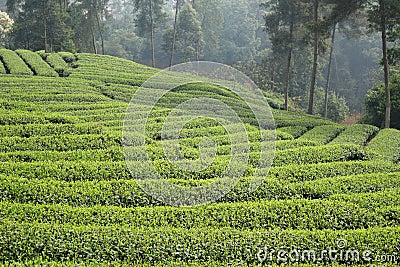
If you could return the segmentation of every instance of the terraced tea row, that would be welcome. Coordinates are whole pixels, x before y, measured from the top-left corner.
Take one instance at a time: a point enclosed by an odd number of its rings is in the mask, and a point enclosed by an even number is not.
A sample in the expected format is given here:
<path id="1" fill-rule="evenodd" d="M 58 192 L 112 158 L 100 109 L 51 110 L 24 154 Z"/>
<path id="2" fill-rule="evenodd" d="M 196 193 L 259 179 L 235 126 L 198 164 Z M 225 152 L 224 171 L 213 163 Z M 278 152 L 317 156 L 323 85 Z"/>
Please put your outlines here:
<path id="1" fill-rule="evenodd" d="M 0 247 L 3 252 L 0 260 L 22 260 L 35 258 L 38 254 L 46 260 L 67 261 L 92 261 L 121 261 L 133 263 L 139 262 L 172 261 L 180 260 L 187 261 L 193 260 L 206 261 L 240 261 L 252 264 L 260 262 L 256 256 L 262 247 L 273 249 L 270 244 L 280 247 L 311 247 L 319 251 L 335 246 L 337 239 L 345 239 L 350 247 L 357 246 L 359 251 L 369 250 L 372 245 L 379 252 L 390 254 L 396 252 L 395 248 L 387 246 L 387 244 L 396 244 L 400 229 L 396 227 L 378 227 L 367 230 L 288 230 L 261 230 L 215 229 L 217 230 L 198 228 L 189 230 L 172 228 L 138 228 L 115 226 L 76 226 L 52 224 L 28 223 L 9 223 L 1 226 L 0 231 L 6 242 L 1 241 Z"/>
<path id="2" fill-rule="evenodd" d="M 69 72 L 68 71 L 69 67 L 67 62 L 72 63 L 75 61 L 74 55 L 65 53 L 59 54 L 48 54 L 41 52 L 36 53 L 28 50 L 19 50 L 13 51 L 5 49 L 0 49 L 0 74 L 27 75 L 34 75 L 48 77 L 68 76 Z M 62 58 L 66 58 L 66 61 Z"/>
<path id="3" fill-rule="evenodd" d="M 124 120 L 129 101 L 144 81 L 158 71 L 126 60 L 97 55 L 0 50 L 0 213 L 2 220 L 0 227 L 0 264 L 36 266 L 176 266 L 259 266 L 258 254 L 262 249 L 275 250 L 279 248 L 324 249 L 337 246 L 338 238 L 345 240 L 348 248 L 360 250 L 373 249 L 378 254 L 395 254 L 399 234 L 400 196 L 400 165 L 396 163 L 400 156 L 400 131 L 383 130 L 367 125 L 343 126 L 321 118 L 273 109 L 276 131 L 270 122 L 263 122 L 266 128 L 261 130 L 247 103 L 237 95 L 217 84 L 194 83 L 182 86 L 167 93 L 155 107 L 149 107 L 151 96 L 139 105 L 132 106 L 134 119 Z M 194 207 L 171 207 L 144 192 L 143 187 L 161 192 L 172 200 L 182 198 L 181 191 L 166 186 L 172 184 L 186 188 L 200 188 L 198 194 L 207 195 L 205 185 L 232 182 L 232 176 L 222 178 L 232 158 L 232 148 L 248 154 L 248 164 L 243 164 L 244 177 L 239 178 L 232 190 L 212 204 Z M 230 106 L 242 120 L 248 140 L 232 145 L 240 133 L 228 133 L 229 115 L 225 121 L 193 116 L 183 111 L 166 124 L 166 118 L 174 107 L 191 98 L 211 97 Z M 191 162 L 195 170 L 200 159 L 209 162 L 209 166 L 198 172 L 179 169 L 169 161 L 163 147 L 170 147 L 175 140 L 181 153 L 176 164 Z M 267 168 L 269 160 L 260 160 L 261 151 L 276 137 L 273 167 Z M 156 82 L 153 89 L 162 92 L 183 76 L 175 73 L 169 81 Z M 283 102 L 266 92 L 270 103 Z M 160 180 L 142 179 L 154 177 L 155 169 L 162 176 Z M 138 134 L 134 130 L 145 124 L 145 134 Z M 354 263 L 344 260 L 335 262 L 333 266 Z M 264 264 L 277 266 L 277 261 L 266 259 Z M 184 126 L 177 133 L 169 128 L 177 125 Z M 253 103 L 261 108 L 264 103 L 257 99 Z M 210 152 L 210 157 L 201 157 L 201 152 Z M 21 76 L 10 74 L 11 70 L 21 72 Z M 127 169 L 127 163 L 135 166 L 134 171 Z M 149 163 L 143 160 L 146 153 Z M 132 156 L 126 163 L 125 156 Z M 194 199 L 194 193 L 186 197 Z M 321 263 L 332 264 L 325 259 Z M 209 141 L 205 147 L 204 137 Z"/>
<path id="4" fill-rule="evenodd" d="M 0 200 L 10 202 L 46 204 L 61 204 L 78 207 L 94 206 L 99 205 L 127 207 L 154 206 L 164 205 L 160 201 L 156 200 L 142 191 L 135 180 L 85 181 L 68 182 L 52 179 L 21 178 L 1 175 L 0 188 L 3 193 Z M 263 184 L 253 192 L 249 190 L 251 183 L 257 180 L 246 178 L 241 179 L 231 192 L 219 199 L 218 202 L 234 202 L 268 200 L 301 199 L 324 199 L 336 194 L 370 193 L 392 188 L 398 188 L 400 184 L 398 172 L 391 173 L 386 170 L 381 173 L 347 176 L 337 176 L 308 181 L 291 183 L 287 181 L 274 178 L 258 179 Z M 150 186 L 154 190 L 159 190 L 170 194 L 179 199 L 179 192 L 166 192 L 166 185 L 171 182 L 183 185 L 199 186 L 209 181 L 200 181 L 159 180 L 155 181 L 142 181 L 141 186 Z"/>

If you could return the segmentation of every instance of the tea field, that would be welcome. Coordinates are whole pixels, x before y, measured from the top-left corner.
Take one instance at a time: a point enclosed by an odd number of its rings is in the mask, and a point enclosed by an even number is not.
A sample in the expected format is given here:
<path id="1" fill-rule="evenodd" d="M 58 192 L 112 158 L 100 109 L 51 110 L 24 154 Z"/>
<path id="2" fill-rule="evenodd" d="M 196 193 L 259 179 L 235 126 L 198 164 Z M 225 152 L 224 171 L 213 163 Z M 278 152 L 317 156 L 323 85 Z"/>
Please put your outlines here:
<path id="1" fill-rule="evenodd" d="M 170 164 L 162 148 L 163 123 L 171 108 L 193 97 L 212 97 L 229 105 L 242 118 L 250 140 L 249 164 L 234 189 L 213 204 L 191 207 L 171 207 L 143 192 L 135 181 L 151 171 L 137 162 L 137 173 L 130 173 L 125 162 L 122 134 L 125 114 L 128 104 L 138 87 L 158 70 L 115 57 L 85 54 L 31 52 L 24 50 L 13 51 L 0 49 L 0 265 L 7 266 L 266 266 L 287 263 L 298 266 L 325 265 L 359 265 L 378 264 L 396 266 L 400 260 L 400 131 L 392 129 L 380 130 L 373 126 L 355 124 L 347 127 L 313 116 L 273 109 L 276 128 L 276 151 L 272 168 L 257 171 L 261 184 L 255 191 L 248 190 L 249 182 L 257 166 L 262 139 L 251 112 L 241 99 L 224 88 L 203 83 L 187 85 L 167 93 L 153 110 L 146 124 L 146 149 L 158 173 L 165 179 L 177 184 L 195 186 L 214 181 L 222 175 L 230 159 L 231 143 L 226 130 L 216 121 L 204 118 L 189 121 L 181 132 L 180 149 L 187 159 L 198 159 L 200 155 L 199 144 L 205 135 L 217 145 L 215 158 L 210 166 L 198 172 L 182 171 Z M 318 252 L 331 249 L 345 251 L 333 261 L 326 255 L 320 258 Z M 269 92 L 266 96 L 272 107 L 277 108 L 283 101 Z M 316 250 L 316 260 L 303 260 L 301 252 Z"/>

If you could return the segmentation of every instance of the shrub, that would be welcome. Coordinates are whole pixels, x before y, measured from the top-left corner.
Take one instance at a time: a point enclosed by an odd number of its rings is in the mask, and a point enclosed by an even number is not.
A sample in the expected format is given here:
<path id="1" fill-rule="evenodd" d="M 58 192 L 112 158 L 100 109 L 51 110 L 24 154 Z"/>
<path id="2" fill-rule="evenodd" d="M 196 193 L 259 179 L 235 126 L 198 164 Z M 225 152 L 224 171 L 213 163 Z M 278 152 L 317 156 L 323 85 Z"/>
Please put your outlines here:
<path id="1" fill-rule="evenodd" d="M 285 132 L 292 135 L 294 138 L 298 138 L 308 131 L 308 128 L 304 126 L 289 126 L 285 127 L 279 128 L 280 131 Z"/>
<path id="2" fill-rule="evenodd" d="M 338 125 L 323 125 L 321 126 L 317 126 L 300 137 L 299 140 L 307 140 L 315 142 L 321 145 L 327 144 L 328 143 L 338 136 L 345 128 L 344 126 Z"/>
<path id="3" fill-rule="evenodd" d="M 5 49 L 0 49 L 0 59 L 3 61 L 4 65 L 10 74 L 23 75 L 32 75 L 32 72 L 29 68 L 19 56 L 13 51 Z"/>
<path id="4" fill-rule="evenodd" d="M 27 50 L 16 50 L 17 53 L 25 62 L 34 72 L 34 74 L 41 76 L 56 77 L 58 76 L 56 72 L 40 57 L 40 55 L 34 52 Z"/>
<path id="5" fill-rule="evenodd" d="M 350 126 L 349 126 L 333 140 L 330 144 L 343 144 L 347 143 L 349 144 L 366 145 L 368 141 L 372 138 L 379 132 L 379 128 L 376 127 L 371 125 L 359 124 L 355 124 Z"/>
<path id="6" fill-rule="evenodd" d="M 60 55 L 55 53 L 50 53 L 52 54 L 46 54 L 46 55 L 45 59 L 50 66 L 58 73 L 60 77 L 66 77 L 70 75 L 70 73 L 68 70 L 68 64 L 64 61 Z"/>
<path id="7" fill-rule="evenodd" d="M 398 160 L 400 156 L 400 131 L 395 129 L 382 129 L 378 134 L 368 145 L 366 149 L 366 153 L 370 155 L 371 158 L 377 159 L 381 159 L 390 161 L 394 162 Z"/>

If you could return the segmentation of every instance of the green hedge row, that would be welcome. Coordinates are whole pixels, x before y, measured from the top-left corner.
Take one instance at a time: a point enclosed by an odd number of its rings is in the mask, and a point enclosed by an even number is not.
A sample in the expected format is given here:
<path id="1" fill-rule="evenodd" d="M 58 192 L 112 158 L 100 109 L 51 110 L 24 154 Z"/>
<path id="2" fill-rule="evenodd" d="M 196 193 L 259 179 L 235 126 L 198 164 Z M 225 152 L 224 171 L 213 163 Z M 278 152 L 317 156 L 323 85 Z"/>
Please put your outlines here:
<path id="1" fill-rule="evenodd" d="M 0 126 L 0 137 L 22 137 L 43 136 L 69 134 L 79 135 L 86 134 L 101 134 L 105 132 L 105 127 L 98 123 L 82 123 L 80 124 L 37 124 L 15 125 L 10 125 Z"/>
<path id="2" fill-rule="evenodd" d="M 68 69 L 68 65 L 59 54 L 55 53 L 49 53 L 51 54 L 46 54 L 45 53 L 44 58 L 49 65 L 62 77 L 66 77 L 70 75 L 70 71 Z"/>
<path id="3" fill-rule="evenodd" d="M 7 74 L 7 72 L 1 59 L 0 57 L 0 74 Z"/>
<path id="4" fill-rule="evenodd" d="M 131 175 L 127 169 L 125 162 L 113 162 L 115 161 L 104 162 L 63 161 L 49 162 L 0 162 L 0 173 L 7 175 L 16 175 L 24 178 L 33 179 L 47 179 L 49 178 L 66 181 L 103 180 L 131 179 Z M 147 172 L 147 175 L 151 175 L 151 170 L 146 171 L 143 167 L 143 172 Z"/>
<path id="5" fill-rule="evenodd" d="M 78 123 L 79 121 L 77 118 L 65 115 L 61 113 L 36 113 L 32 114 L 32 112 L 22 111 L 14 111 L 4 110 L 0 115 L 0 125 L 11 125 L 34 124 L 45 124 L 49 123 L 60 124 L 65 124 Z"/>
<path id="6" fill-rule="evenodd" d="M 82 135 L 66 134 L 54 136 L 35 136 L 27 138 L 23 137 L 6 137 L 0 138 L 0 152 L 24 151 L 28 150 L 41 151 L 51 150 L 60 151 L 83 149 L 104 149 L 113 146 L 121 145 L 121 140 L 120 136 L 111 134 L 86 134 Z"/>
<path id="7" fill-rule="evenodd" d="M 34 177 L 40 178 L 41 172 L 49 173 L 47 177 L 59 177 L 60 180 L 70 179 L 74 177 L 89 179 L 106 179 L 97 173 L 107 173 L 107 179 L 116 179 L 120 177 L 130 177 L 124 163 L 125 157 L 122 148 L 118 146 L 114 146 L 106 149 L 99 149 L 77 150 L 58 152 L 60 151 L 23 151 L 0 153 L 0 162 L 6 162 L 2 165 L 3 172 L 11 174 L 19 169 L 18 174 L 26 173 Z M 270 169 L 265 169 L 259 168 L 255 173 L 255 169 L 251 167 L 247 167 L 244 175 L 248 175 L 252 173 L 262 177 L 269 176 L 288 181 L 302 181 L 320 179 L 328 177 L 364 173 L 370 173 L 388 171 L 400 171 L 400 166 L 386 162 L 372 161 L 342 161 L 338 162 L 298 165 L 288 165 L 284 164 L 280 167 L 274 167 Z M 173 167 L 165 160 L 160 160 L 151 163 L 158 166 L 157 168 L 164 177 L 184 179 L 184 174 L 195 179 L 209 179 L 218 176 L 224 171 L 223 167 L 229 163 L 222 158 L 218 159 L 211 168 L 200 173 L 183 173 L 178 169 Z M 145 165 L 141 169 L 139 161 L 136 169 L 141 171 L 134 177 L 140 177 L 137 175 L 144 175 L 151 176 L 152 171 L 147 169 Z M 88 173 L 83 176 L 79 175 L 79 170 L 85 169 L 92 170 L 93 166 L 97 169 L 92 173 Z M 68 166 L 69 169 L 68 176 L 64 175 L 60 166 Z M 113 161 L 112 165 L 119 166 L 110 169 L 109 161 Z M 73 177 L 69 175 L 75 169 Z M 61 161 L 59 164 L 55 161 Z M 111 171 L 117 171 L 113 174 Z"/>
<path id="8" fill-rule="evenodd" d="M 136 86 L 140 86 L 150 77 L 158 71 L 158 70 L 147 67 L 128 60 L 102 55 L 95 55 L 84 53 L 80 53 L 76 55 L 77 60 L 76 63 L 76 68 L 72 70 L 70 78 L 82 78 L 84 79 L 101 81 L 107 83 L 124 84 Z"/>
<path id="9" fill-rule="evenodd" d="M 228 203 L 221 203 L 188 208 L 184 207 L 154 207 L 126 208 L 99 206 L 88 208 L 78 208 L 62 205 L 49 205 L 23 204 L 4 202 L 0 202 L 0 215 L 5 220 L 20 222 L 35 222 L 56 224 L 89 225 L 128 225 L 135 228 L 144 227 L 169 227 L 190 229 L 197 228 L 231 228 L 247 230 L 274 229 L 312 230 L 334 229 L 336 230 L 365 229 L 373 227 L 389 227 L 398 226 L 400 222 L 400 206 L 387 206 L 380 207 L 375 204 L 373 210 L 365 203 L 355 204 L 348 201 L 331 200 L 299 200 L 267 201 Z M 400 195 L 391 204 L 400 205 Z"/>
<path id="10" fill-rule="evenodd" d="M 42 93 L 18 94 L 9 94 L 2 97 L 5 100 L 9 100 L 13 101 L 18 100 L 29 102 L 38 102 L 36 103 L 45 102 L 51 102 L 49 101 L 60 102 L 66 101 L 73 102 L 101 102 L 108 101 L 108 98 L 101 94 L 93 92 L 79 93 L 72 93 L 65 92 L 59 93 L 54 94 L 48 93 Z M 105 118 L 109 117 L 110 119 L 112 114 L 103 115 Z M 121 119 L 123 116 L 121 113 Z M 102 119 L 103 117 L 98 116 Z M 114 117 L 115 120 L 115 114 Z"/>
<path id="11" fill-rule="evenodd" d="M 8 71 L 10 74 L 23 75 L 32 75 L 32 72 L 22 59 L 18 56 L 16 52 L 6 49 L 0 49 L 0 58 L 3 62 L 5 67 Z"/>
<path id="12" fill-rule="evenodd" d="M 278 150 L 284 150 L 310 146 L 317 146 L 318 144 L 314 142 L 305 140 L 299 140 L 279 140 L 275 142 L 275 148 Z M 195 159 L 199 158 L 200 154 L 199 149 L 187 146 L 181 143 L 180 146 L 181 152 L 185 157 L 190 158 L 195 158 Z M 221 146 L 217 146 L 216 151 L 216 155 L 228 155 L 232 154 L 230 145 L 223 145 Z M 264 145 L 263 143 L 256 141 L 254 142 L 250 141 L 249 146 L 251 151 L 259 151 Z M 161 148 L 157 148 L 162 151 Z"/>
<path id="13" fill-rule="evenodd" d="M 380 228 L 338 231 L 332 230 L 316 230 L 298 231 L 294 230 L 250 231 L 227 229 L 194 229 L 156 228 L 108 227 L 88 226 L 78 227 L 69 225 L 7 222 L 0 226 L 0 235 L 4 238 L 0 239 L 0 261 L 27 260 L 40 256 L 45 260 L 56 261 L 121 261 L 133 264 L 137 262 L 158 262 L 189 261 L 193 260 L 202 261 L 241 261 L 252 264 L 260 263 L 257 254 L 261 249 L 296 248 L 301 250 L 312 249 L 320 251 L 336 247 L 337 240 L 342 239 L 346 240 L 348 247 L 357 251 L 371 250 L 379 254 L 389 254 L 396 253 L 400 228 Z M 328 265 L 329 259 L 325 258 L 322 262 Z"/>
<path id="14" fill-rule="evenodd" d="M 347 144 L 349 145 L 336 145 L 308 147 L 302 147 L 291 149 L 284 150 L 275 152 L 275 156 L 273 166 L 284 166 L 290 164 L 308 164 L 328 162 L 344 161 L 355 160 L 361 160 L 365 158 L 365 155 L 363 150 L 360 146 Z M 256 164 L 253 161 L 252 164 Z"/>
<path id="15" fill-rule="evenodd" d="M 58 74 L 44 61 L 43 60 L 40 55 L 32 51 L 27 50 L 23 50 L 19 49 L 21 50 L 16 50 L 16 52 L 25 62 L 33 71 L 35 75 L 51 77 L 58 77 Z"/>
<path id="16" fill-rule="evenodd" d="M 281 150 L 276 150 L 272 166 L 276 167 L 294 164 L 303 165 L 317 163 L 345 161 L 358 160 L 364 159 L 364 152 L 361 147 L 353 145 L 335 145 L 331 146 L 302 147 L 293 149 Z M 231 159 L 231 155 L 216 156 L 209 167 L 200 172 L 195 172 L 183 171 L 173 166 L 168 159 L 166 159 L 161 148 L 157 147 L 153 150 L 151 145 L 149 151 L 149 156 L 153 161 L 155 168 L 162 177 L 167 178 L 172 178 L 181 179 L 185 177 L 188 179 L 210 179 L 220 177 L 225 171 Z M 244 171 L 245 175 L 251 174 L 255 171 L 255 167 L 263 168 L 268 165 L 268 161 L 260 160 L 260 152 L 250 152 L 248 158 L 248 163 L 247 167 Z M 152 171 L 148 169 L 146 164 L 142 166 L 142 162 L 138 161 L 135 165 L 136 170 L 138 173 L 138 179 L 142 174 L 145 177 L 152 177 Z M 198 154 L 187 148 L 186 155 L 190 158 L 196 158 Z M 192 168 L 196 166 L 199 168 L 205 164 L 201 161 L 191 164 Z M 129 157 L 137 158 L 135 154 L 131 154 Z M 138 153 L 136 150 L 131 153 Z"/>
<path id="17" fill-rule="evenodd" d="M 73 206 L 94 206 L 99 205 L 129 207 L 163 205 L 163 203 L 156 200 L 142 191 L 134 180 L 88 181 L 65 182 L 53 179 L 29 179 L 10 176 L 0 176 L 0 201 L 45 204 L 61 204 Z M 261 185 L 254 191 L 250 191 L 249 178 L 242 178 L 231 192 L 216 201 L 220 202 L 257 201 L 263 199 L 267 200 L 300 199 L 324 199 L 336 194 L 367 193 L 377 192 L 390 188 L 400 187 L 400 173 L 391 173 L 382 173 L 335 177 L 295 183 L 274 179 L 260 179 Z M 148 185 L 156 190 L 165 191 L 165 181 L 160 180 L 156 183 L 149 181 Z M 171 192 L 170 196 L 179 197 L 179 192 Z M 201 185 L 201 182 L 190 181 L 194 185 Z M 185 185 L 178 180 L 174 183 Z"/>
<path id="18" fill-rule="evenodd" d="M 131 178 L 140 179 L 154 177 L 154 171 L 149 168 L 147 163 L 140 161 L 130 162 L 135 165 L 134 173 L 130 176 L 124 161 L 103 161 L 107 160 L 124 160 L 124 156 L 116 146 L 108 149 L 100 149 L 113 145 L 109 142 L 118 142 L 111 135 L 109 141 L 102 136 L 92 135 L 93 139 L 87 140 L 83 138 L 81 144 L 77 142 L 71 143 L 67 138 L 65 144 L 58 140 L 60 144 L 50 143 L 47 149 L 52 148 L 59 151 L 90 146 L 100 150 L 74 151 L 59 153 L 50 152 L 42 153 L 35 151 L 26 154 L 19 151 L 15 153 L 0 153 L 0 159 L 5 162 L 0 163 L 0 173 L 19 175 L 23 177 L 38 178 L 54 178 L 71 181 L 78 180 L 96 180 L 127 179 Z M 367 163 L 358 164 L 344 163 L 340 169 L 340 164 L 308 165 L 314 163 L 333 162 L 348 159 L 357 159 L 352 157 L 359 152 L 350 149 L 334 148 L 328 155 L 323 154 L 329 152 L 329 148 L 323 152 L 316 150 L 312 151 L 319 154 L 310 155 L 306 149 L 304 153 L 297 153 L 303 160 L 299 166 L 286 166 L 290 163 L 299 164 L 297 157 L 295 163 L 287 158 L 287 154 L 294 155 L 296 149 L 291 150 L 277 151 L 274 166 L 284 166 L 278 169 L 281 174 L 282 179 L 286 176 L 286 180 L 295 179 L 309 180 L 318 175 L 323 176 L 323 171 L 332 175 L 345 175 L 347 171 L 355 170 L 356 173 L 360 171 L 367 173 L 374 171 L 393 169 L 398 166 L 374 163 L 375 167 Z M 174 166 L 166 159 L 157 159 L 150 162 L 164 179 L 174 178 L 179 179 L 210 179 L 221 177 L 229 164 L 230 157 L 222 156 L 217 156 L 209 167 L 199 172 L 184 171 Z M 248 165 L 244 172 L 245 177 L 252 174 L 263 175 L 268 174 L 268 169 L 255 169 L 255 161 L 260 153 L 250 153 L 250 161 L 254 167 Z M 101 160 L 101 162 L 95 161 L 61 161 L 70 159 L 76 156 L 76 160 Z M 43 149 L 43 144 L 37 142 L 38 147 Z M 80 136 L 72 136 L 78 141 Z M 274 173 L 275 168 L 271 168 L 271 173 Z M 36 160 L 50 160 L 45 162 Z M 8 160 L 18 161 L 12 163 Z M 339 151 L 342 155 L 336 155 Z M 303 171 L 307 176 L 302 175 Z M 204 163 L 199 162 L 200 166 Z"/>
<path id="19" fill-rule="evenodd" d="M 288 126 L 286 127 L 278 128 L 278 130 L 285 132 L 291 135 L 295 138 L 298 138 L 308 131 L 308 128 L 304 126 Z"/>
<path id="20" fill-rule="evenodd" d="M 308 140 L 319 143 L 321 145 L 327 144 L 335 138 L 343 131 L 345 127 L 340 125 L 324 125 L 320 126 L 317 126 L 311 130 L 307 132 L 298 139 L 303 140 Z"/>
<path id="21" fill-rule="evenodd" d="M 69 52 L 58 52 L 58 53 L 65 62 L 70 63 L 74 63 L 76 61 L 76 57 L 73 53 Z"/>
<path id="22" fill-rule="evenodd" d="M 97 103 L 81 102 L 67 102 L 69 101 L 58 102 L 36 103 L 20 101 L 12 101 L 2 102 L 12 105 L 15 109 L 32 111 L 60 112 L 64 113 L 85 110 L 97 110 L 97 112 L 103 111 L 105 114 L 108 109 L 120 108 L 122 110 L 127 108 L 126 103 L 118 102 L 112 102 L 107 100 L 102 102 Z"/>
<path id="23" fill-rule="evenodd" d="M 132 267 L 132 263 L 120 262 L 113 261 L 111 262 L 89 260 L 91 261 L 66 261 L 60 262 L 44 260 L 42 257 L 37 257 L 33 259 L 22 261 L 7 261 L 4 263 L 0 263 L 1 267 L 9 266 L 18 267 L 107 267 L 111 266 L 116 267 Z M 135 263 L 134 267 L 219 267 L 223 266 L 240 267 L 258 267 L 264 265 L 256 262 L 251 264 L 240 260 L 224 261 L 200 261 L 196 260 L 186 261 L 176 260 L 178 261 L 158 262 L 154 262 L 148 263 L 144 262 L 140 263 Z M 321 266 L 321 263 L 309 264 L 297 264 L 294 266 L 303 267 L 314 267 Z M 339 267 L 343 267 L 348 266 L 348 264 L 344 264 L 332 262 L 328 266 Z M 398 263 L 385 263 L 385 267 L 394 267 L 398 266 Z M 273 267 L 282 266 L 282 263 L 268 263 L 268 266 Z M 355 266 L 364 266 L 362 265 L 352 264 Z"/>
<path id="24" fill-rule="evenodd" d="M 366 148 L 366 152 L 371 158 L 383 160 L 393 161 L 397 161 L 400 157 L 400 131 L 395 129 L 382 129 L 375 138 L 373 138 Z"/>
<path id="25" fill-rule="evenodd" d="M 272 177 L 289 182 L 297 182 L 308 181 L 340 176 L 363 174 L 370 174 L 384 172 L 396 172 L 400 171 L 400 166 L 382 161 L 346 161 L 344 162 L 338 162 L 322 163 L 303 165 L 290 165 L 279 167 L 272 167 L 269 171 L 265 170 L 265 174 L 261 169 L 258 173 L 270 177 Z"/>
<path id="26" fill-rule="evenodd" d="M 347 143 L 361 145 L 365 145 L 373 136 L 379 132 L 379 128 L 375 126 L 362 124 L 355 124 L 350 126 L 349 126 L 333 140 L 330 144 L 338 144 Z"/>
<path id="27" fill-rule="evenodd" d="M 341 194 L 333 195 L 329 197 L 330 200 L 339 201 L 344 201 L 353 203 L 359 206 L 366 207 L 370 208 L 371 210 L 382 207 L 400 206 L 399 199 L 400 187 L 392 188 L 373 193 L 349 194 Z"/>
<path id="28" fill-rule="evenodd" d="M 279 128 L 291 126 L 303 126 L 308 128 L 312 128 L 316 126 L 323 125 L 330 125 L 335 124 L 335 123 L 329 120 L 324 119 L 309 115 L 305 115 L 300 113 L 280 110 L 275 109 L 271 111 L 273 112 L 276 127 Z"/>
<path id="29" fill-rule="evenodd" d="M 125 159 L 122 148 L 119 146 L 116 146 L 105 149 L 90 149 L 84 150 L 56 151 L 28 151 L 6 152 L 0 153 L 0 162 L 5 162 L 9 161 L 16 162 L 24 162 L 47 161 L 85 161 L 124 161 Z"/>

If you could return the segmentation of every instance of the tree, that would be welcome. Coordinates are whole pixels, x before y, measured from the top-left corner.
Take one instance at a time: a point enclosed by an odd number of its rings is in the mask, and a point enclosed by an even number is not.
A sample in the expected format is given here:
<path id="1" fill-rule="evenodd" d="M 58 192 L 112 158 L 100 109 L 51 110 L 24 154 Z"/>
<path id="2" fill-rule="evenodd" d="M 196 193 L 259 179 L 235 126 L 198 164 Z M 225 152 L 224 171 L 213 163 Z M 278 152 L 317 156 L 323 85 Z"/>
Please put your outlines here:
<path id="1" fill-rule="evenodd" d="M 285 109 L 288 110 L 289 106 L 289 89 L 291 81 L 291 74 L 293 51 L 295 44 L 302 40 L 303 36 L 298 34 L 306 21 L 306 16 L 304 6 L 299 0 L 271 0 L 262 4 L 268 11 L 265 17 L 266 30 L 270 37 L 275 54 L 286 54 L 287 62 L 285 71 L 286 75 L 285 80 Z M 295 36 L 295 31 L 298 36 Z"/>
<path id="2" fill-rule="evenodd" d="M 104 34 L 106 30 L 104 21 L 107 20 L 110 15 L 110 11 L 108 5 L 110 0 L 75 0 L 68 4 L 67 11 L 69 15 L 69 23 L 71 26 L 74 34 L 73 39 L 75 44 L 80 52 L 91 52 L 97 54 L 99 51 L 96 38 L 99 37 L 101 46 L 102 54 L 105 54 Z"/>
<path id="3" fill-rule="evenodd" d="M 203 35 L 200 23 L 197 18 L 197 15 L 191 3 L 186 3 L 182 8 L 178 18 L 176 29 L 175 45 L 175 49 L 177 53 L 180 57 L 181 61 L 186 62 L 193 60 L 199 60 L 201 55 L 204 44 Z M 168 29 L 164 35 L 164 44 L 163 46 L 165 51 L 171 51 L 173 43 L 174 45 L 173 39 L 175 34 L 173 29 Z"/>
<path id="4" fill-rule="evenodd" d="M 192 4 L 193 7 L 196 11 L 197 15 L 197 19 L 199 20 L 203 34 L 204 44 L 204 53 L 203 60 L 215 60 L 217 54 L 220 47 L 220 37 L 217 32 L 223 27 L 224 23 L 224 15 L 221 9 L 222 1 L 212 0 L 203 0 L 201 1 L 193 1 Z"/>
<path id="5" fill-rule="evenodd" d="M 386 87 L 385 83 L 382 83 L 373 87 L 368 93 L 365 98 L 364 104 L 365 106 L 365 113 L 362 119 L 362 122 L 370 124 L 375 125 L 382 128 L 385 127 L 386 105 Z M 400 129 L 400 70 L 398 67 L 394 67 L 390 75 L 390 79 L 391 103 L 392 107 L 391 114 L 391 123 L 390 127 Z"/>
<path id="6" fill-rule="evenodd" d="M 164 0 L 134 0 L 134 9 L 136 17 L 135 21 L 138 31 L 138 35 L 142 37 L 146 37 L 150 38 L 150 44 L 152 57 L 152 61 L 151 65 L 154 67 L 156 66 L 155 51 L 155 32 L 157 28 L 158 24 L 160 24 L 165 18 L 165 14 L 162 8 L 164 3 Z"/>
<path id="7" fill-rule="evenodd" d="M 175 7 L 175 11 L 173 28 L 172 36 L 173 34 L 172 41 L 172 42 L 170 54 L 170 60 L 169 67 L 171 68 L 173 64 L 174 60 L 174 56 L 176 41 L 177 28 L 178 14 L 179 14 L 180 4 L 179 0 L 176 0 Z"/>
<path id="8" fill-rule="evenodd" d="M 13 40 L 13 48 L 24 48 L 34 50 L 58 51 L 65 50 L 74 50 L 74 46 L 71 41 L 72 33 L 71 29 L 67 23 L 68 17 L 65 6 L 67 3 L 65 0 L 65 5 L 56 0 L 33 0 L 29 1 L 17 0 L 7 0 L 7 8 L 15 20 L 15 29 L 11 36 Z"/>
<path id="9" fill-rule="evenodd" d="M 329 95 L 331 75 L 331 71 L 334 48 L 336 35 L 336 31 L 339 23 L 349 19 L 361 8 L 361 3 L 356 0 L 348 1 L 349 0 L 342 1 L 344 0 L 331 0 L 326 3 L 333 5 L 333 7 L 328 19 L 327 19 L 325 24 L 328 29 L 331 27 L 334 28 L 330 31 L 332 32 L 331 39 L 331 46 L 329 56 L 327 75 L 325 90 L 325 99 L 324 104 L 325 106 L 323 114 L 326 119 L 328 116 L 328 109 Z"/>
<path id="10" fill-rule="evenodd" d="M 335 37 L 336 33 L 336 29 L 337 25 L 335 24 L 333 27 L 332 33 L 331 46 L 329 58 L 328 68 L 327 75 L 327 79 L 325 89 L 325 96 L 324 107 L 325 105 L 324 112 L 324 117 L 327 118 L 328 116 L 328 101 L 330 85 L 331 70 L 333 54 L 334 50 Z"/>
<path id="11" fill-rule="evenodd" d="M 391 124 L 391 93 L 389 81 L 389 77 L 390 73 L 388 55 L 388 34 L 393 28 L 397 27 L 400 22 L 400 8 L 398 0 L 377 0 L 379 1 L 367 2 L 366 5 L 369 11 L 369 20 L 371 28 L 377 30 L 381 33 L 382 45 L 383 67 L 384 71 L 385 97 L 386 101 L 385 106 L 385 128 L 389 128 Z"/>
<path id="12" fill-rule="evenodd" d="M 314 21 L 313 30 L 314 34 L 313 39 L 313 46 L 314 52 L 313 67 L 311 79 L 311 83 L 309 97 L 309 103 L 308 112 L 309 114 L 313 114 L 314 99 L 314 95 L 316 82 L 316 77 L 318 69 L 318 63 L 319 41 L 319 31 L 318 27 L 319 17 L 319 0 L 312 0 L 314 1 L 313 8 L 313 16 L 314 18 L 313 23 Z"/>
<path id="13" fill-rule="evenodd" d="M 4 42 L 6 38 L 7 35 L 10 34 L 13 28 L 14 22 L 9 16 L 6 12 L 4 12 L 0 11 L 0 46 L 4 46 Z"/>

